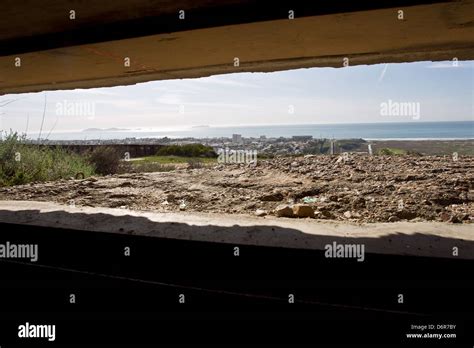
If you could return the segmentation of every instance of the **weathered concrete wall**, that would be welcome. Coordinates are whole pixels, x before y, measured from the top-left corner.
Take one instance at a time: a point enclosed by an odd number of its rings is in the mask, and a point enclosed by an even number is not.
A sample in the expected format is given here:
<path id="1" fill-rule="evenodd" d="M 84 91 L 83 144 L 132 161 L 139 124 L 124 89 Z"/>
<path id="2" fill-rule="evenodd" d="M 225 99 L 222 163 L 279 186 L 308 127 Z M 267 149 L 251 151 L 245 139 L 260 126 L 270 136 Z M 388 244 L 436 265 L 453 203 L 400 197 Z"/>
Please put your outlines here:
<path id="1" fill-rule="evenodd" d="M 464 0 L 402 8 L 404 20 L 399 19 L 399 8 L 394 8 L 323 15 L 291 19 L 284 19 L 175 32 L 90 44 L 19 54 L 0 56 L 0 94 L 62 89 L 84 88 L 134 84 L 143 81 L 198 77 L 235 72 L 265 72 L 298 68 L 319 67 L 343 67 L 345 63 L 351 65 L 429 60 L 474 59 L 474 0 Z M 15 58 L 21 58 L 21 67 L 15 67 Z M 130 58 L 130 67 L 124 65 L 126 56 Z M 239 65 L 235 66 L 235 58 L 239 58 Z"/>
<path id="2" fill-rule="evenodd" d="M 363 243 L 366 253 L 391 254 L 451 258 L 453 244 L 459 248 L 459 255 L 454 258 L 474 259 L 474 237 L 471 226 L 460 224 L 449 224 L 434 222 L 410 222 L 361 224 L 326 222 L 303 219 L 299 220 L 269 217 L 263 219 L 244 215 L 233 216 L 205 213 L 162 213 L 133 211 L 125 209 L 82 207 L 73 207 L 46 202 L 24 201 L 0 201 L 0 218 L 1 222 L 91 231 L 141 235 L 154 237 L 251 245 L 305 249 L 315 249 L 324 250 L 325 244 L 338 243 Z"/>

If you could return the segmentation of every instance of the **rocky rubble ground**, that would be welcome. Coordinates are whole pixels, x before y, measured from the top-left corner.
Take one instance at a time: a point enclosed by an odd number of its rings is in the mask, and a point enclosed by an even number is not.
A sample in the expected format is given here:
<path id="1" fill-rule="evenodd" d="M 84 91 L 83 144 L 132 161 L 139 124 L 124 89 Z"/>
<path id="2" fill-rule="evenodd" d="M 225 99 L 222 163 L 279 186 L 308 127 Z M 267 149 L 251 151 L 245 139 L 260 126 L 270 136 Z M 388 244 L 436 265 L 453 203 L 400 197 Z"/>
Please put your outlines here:
<path id="1" fill-rule="evenodd" d="M 211 168 L 188 169 L 184 168 L 169 172 L 113 175 L 102 177 L 92 177 L 81 180 L 64 180 L 46 183 L 37 183 L 0 189 L 0 200 L 26 200 L 49 201 L 76 205 L 109 207 L 166 212 L 179 211 L 250 214 L 260 216 L 273 215 L 289 218 L 308 218 L 360 222 L 384 222 L 432 220 L 453 223 L 472 223 L 474 219 L 474 157 L 460 157 L 456 162 L 449 156 L 370 156 L 362 154 L 350 154 L 346 157 L 338 156 L 310 156 L 294 158 L 278 158 L 270 160 L 259 160 L 257 164 L 221 164 Z"/>

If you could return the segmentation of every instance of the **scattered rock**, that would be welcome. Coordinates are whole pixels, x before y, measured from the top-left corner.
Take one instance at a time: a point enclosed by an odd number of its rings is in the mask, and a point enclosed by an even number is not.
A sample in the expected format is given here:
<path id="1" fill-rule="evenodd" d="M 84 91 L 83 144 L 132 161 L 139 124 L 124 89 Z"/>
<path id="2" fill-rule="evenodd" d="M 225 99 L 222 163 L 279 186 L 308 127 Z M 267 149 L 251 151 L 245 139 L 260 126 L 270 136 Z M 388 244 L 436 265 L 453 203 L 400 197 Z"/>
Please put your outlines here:
<path id="1" fill-rule="evenodd" d="M 396 215 L 398 217 L 401 219 L 411 220 L 417 217 L 417 214 L 414 212 L 404 209 L 402 210 L 397 212 Z"/>
<path id="2" fill-rule="evenodd" d="M 110 193 L 109 198 L 128 198 L 132 195 L 129 194 L 121 193 L 117 193 L 113 194 L 111 194 Z"/>
<path id="3" fill-rule="evenodd" d="M 121 187 L 132 187 L 133 185 L 130 181 L 126 181 L 122 183 L 118 186 Z"/>
<path id="4" fill-rule="evenodd" d="M 281 204 L 283 205 L 278 205 L 274 210 L 275 215 L 281 217 L 294 217 L 293 210 L 289 205 Z"/>
<path id="5" fill-rule="evenodd" d="M 192 185 L 190 186 L 189 186 L 188 190 L 191 191 L 201 191 L 201 189 L 200 185 Z"/>
<path id="6" fill-rule="evenodd" d="M 275 192 L 275 193 L 264 195 L 259 198 L 260 201 L 282 201 L 284 198 L 283 194 L 280 192 Z"/>
<path id="7" fill-rule="evenodd" d="M 320 211 L 321 215 L 322 218 L 329 219 L 335 219 L 335 215 L 330 211 L 325 209 L 321 209 Z"/>
<path id="8" fill-rule="evenodd" d="M 248 210 L 254 210 L 257 206 L 257 204 L 252 202 L 253 203 L 250 203 L 246 205 L 245 204 L 245 209 Z"/>
<path id="9" fill-rule="evenodd" d="M 313 213 L 313 218 L 338 220 L 357 219 L 362 222 L 394 222 L 399 220 L 422 221 L 438 220 L 447 223 L 474 223 L 474 181 L 472 175 L 474 156 L 462 156 L 454 163 L 451 156 L 369 156 L 352 152 L 349 160 L 344 161 L 344 155 L 328 156 L 323 155 L 302 157 L 278 156 L 271 159 L 259 159 L 257 166 L 251 168 L 237 164 L 228 164 L 188 171 L 184 167 L 171 173 L 165 172 L 88 177 L 82 180 L 63 180 L 46 183 L 35 182 L 24 185 L 0 188 L 0 200 L 32 200 L 65 203 L 74 200 L 78 205 L 101 207 L 118 207 L 125 206 L 129 209 L 167 211 L 220 212 L 255 214 L 256 210 L 263 210 L 274 215 L 274 205 L 282 204 L 291 207 L 279 214 L 294 217 L 293 207 L 295 203 L 311 206 L 318 211 Z M 334 163 L 340 158 L 339 164 Z"/>
<path id="10" fill-rule="evenodd" d="M 261 209 L 257 209 L 255 212 L 255 215 L 261 217 L 266 216 L 267 214 L 267 212 L 266 211 Z"/>
<path id="11" fill-rule="evenodd" d="M 461 221 L 468 221 L 470 219 L 469 214 L 461 214 L 459 218 Z"/>
<path id="12" fill-rule="evenodd" d="M 350 211 L 345 211 L 347 212 L 343 212 L 345 213 L 343 214 L 345 218 L 349 219 L 352 218 L 352 215 Z"/>
<path id="13" fill-rule="evenodd" d="M 448 222 L 453 223 L 459 223 L 463 222 L 458 218 L 459 217 L 453 214 L 450 218 Z"/>
<path id="14" fill-rule="evenodd" d="M 440 219 L 444 222 L 448 222 L 450 220 L 451 216 L 451 214 L 445 211 L 445 212 L 440 213 L 440 216 L 439 214 Z"/>
<path id="15" fill-rule="evenodd" d="M 345 217 L 349 219 L 357 219 L 361 218 L 361 214 L 357 213 L 359 212 L 350 211 L 346 211 L 344 214 Z"/>
<path id="16" fill-rule="evenodd" d="M 394 215 L 393 215 L 388 218 L 388 222 L 396 222 L 400 221 L 400 218 Z"/>
<path id="17" fill-rule="evenodd" d="M 366 202 L 364 198 L 362 197 L 356 197 L 352 202 L 352 208 L 354 209 L 358 209 L 365 208 L 366 204 Z"/>
<path id="18" fill-rule="evenodd" d="M 304 204 L 297 204 L 293 206 L 293 214 L 297 217 L 302 218 L 309 217 L 313 217 L 314 215 L 314 211 L 312 207 L 308 205 Z"/>

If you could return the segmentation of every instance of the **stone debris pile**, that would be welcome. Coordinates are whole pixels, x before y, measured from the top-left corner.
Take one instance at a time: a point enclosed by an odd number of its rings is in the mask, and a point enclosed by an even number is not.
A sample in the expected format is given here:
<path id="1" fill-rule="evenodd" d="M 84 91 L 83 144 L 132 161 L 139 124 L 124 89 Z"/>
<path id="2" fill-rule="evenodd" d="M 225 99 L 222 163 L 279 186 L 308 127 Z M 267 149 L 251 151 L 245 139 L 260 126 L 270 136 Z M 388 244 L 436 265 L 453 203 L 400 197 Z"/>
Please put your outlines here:
<path id="1" fill-rule="evenodd" d="M 180 168 L 171 172 L 127 174 L 43 183 L 31 184 L 0 189 L 0 200 L 27 200 L 50 201 L 77 205 L 113 207 L 154 211 L 174 211 L 246 214 L 263 217 L 270 215 L 285 218 L 298 218 L 364 222 L 386 222 L 430 220 L 451 223 L 470 223 L 474 221 L 474 157 L 459 157 L 456 161 L 450 156 L 370 156 L 366 154 L 350 154 L 342 156 L 327 156 L 285 157 L 259 161 L 253 167 L 246 164 L 221 164 L 208 168 Z"/>

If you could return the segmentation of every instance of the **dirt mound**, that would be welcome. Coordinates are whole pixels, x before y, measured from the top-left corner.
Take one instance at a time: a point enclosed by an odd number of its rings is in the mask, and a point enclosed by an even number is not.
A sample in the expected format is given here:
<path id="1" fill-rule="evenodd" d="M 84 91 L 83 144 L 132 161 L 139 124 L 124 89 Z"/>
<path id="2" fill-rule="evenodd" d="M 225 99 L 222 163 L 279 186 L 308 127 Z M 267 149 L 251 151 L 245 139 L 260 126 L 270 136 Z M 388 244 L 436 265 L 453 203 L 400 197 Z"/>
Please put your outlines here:
<path id="1" fill-rule="evenodd" d="M 48 201 L 86 206 L 119 207 L 140 210 L 161 211 L 184 211 L 226 213 L 243 213 L 260 216 L 275 215 L 286 205 L 290 208 L 283 216 L 306 217 L 311 215 L 308 209 L 313 209 L 313 218 L 370 222 L 383 222 L 431 220 L 459 223 L 474 222 L 474 157 L 460 157 L 456 162 L 449 156 L 371 156 L 360 154 L 349 154 L 349 156 L 315 156 L 261 160 L 255 165 L 238 164 L 220 165 L 211 168 L 181 169 L 169 172 L 157 173 L 129 174 L 32 184 L 0 189 L 0 200 L 25 200 Z"/>

